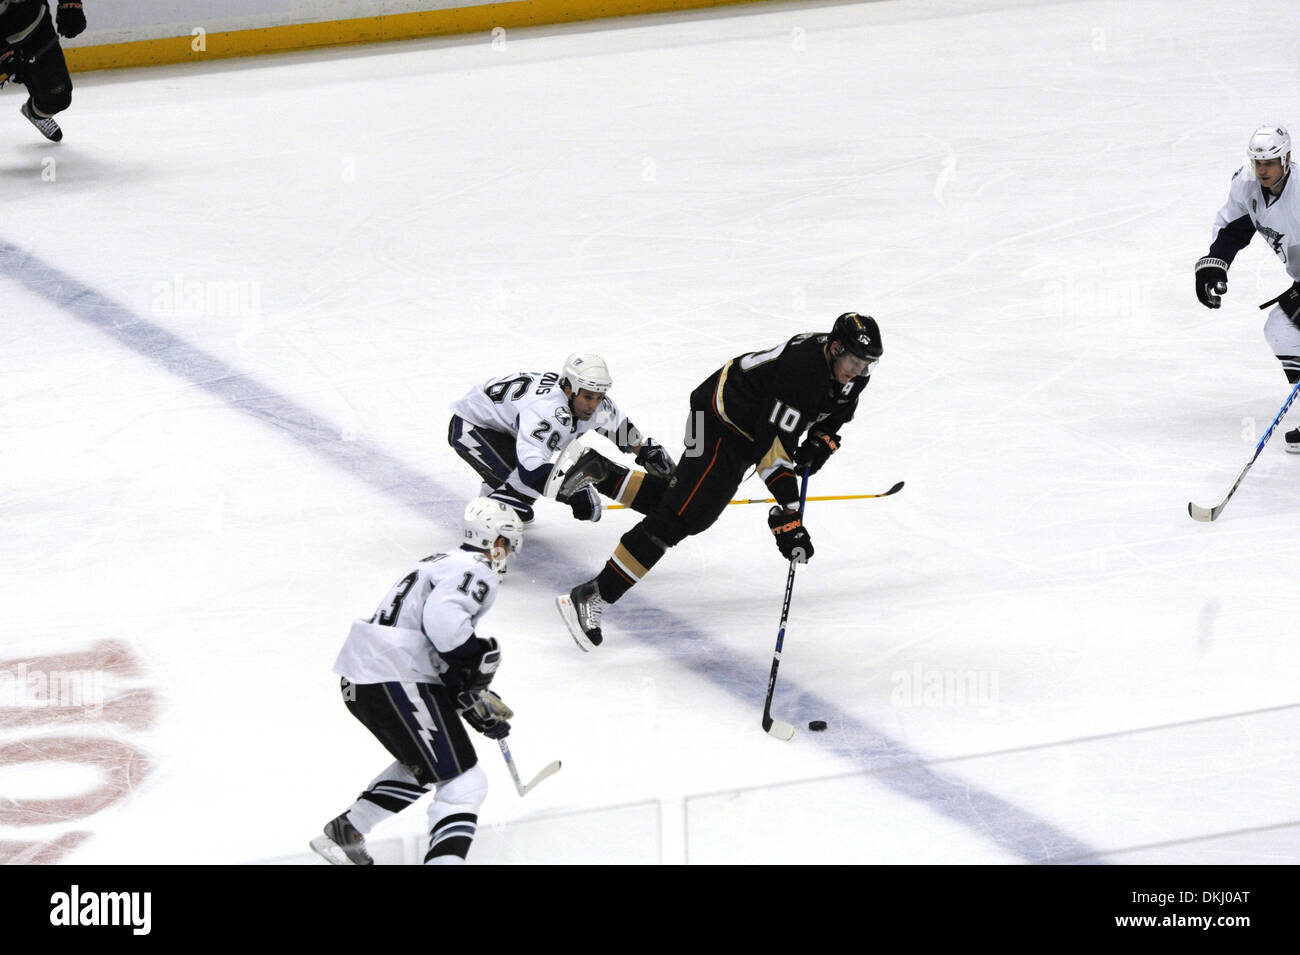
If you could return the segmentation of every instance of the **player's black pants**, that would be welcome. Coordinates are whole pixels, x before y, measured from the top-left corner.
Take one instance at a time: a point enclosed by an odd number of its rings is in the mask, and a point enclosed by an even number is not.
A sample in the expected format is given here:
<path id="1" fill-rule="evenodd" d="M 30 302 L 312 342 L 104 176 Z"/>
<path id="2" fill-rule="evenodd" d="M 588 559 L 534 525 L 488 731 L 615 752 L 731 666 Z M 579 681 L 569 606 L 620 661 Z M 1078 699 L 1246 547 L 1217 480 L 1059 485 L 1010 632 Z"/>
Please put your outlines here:
<path id="1" fill-rule="evenodd" d="M 728 505 L 749 469 L 754 466 L 751 444 L 728 427 L 709 406 L 700 402 L 693 395 L 691 416 L 688 421 L 685 442 L 686 452 L 661 499 L 645 518 L 623 536 L 596 580 L 602 597 L 609 602 L 615 602 L 655 565 L 669 547 L 712 526 Z"/>
<path id="2" fill-rule="evenodd" d="M 47 10 L 39 25 L 25 38 L 13 46 L 18 56 L 17 79 L 25 85 L 36 108 L 47 116 L 63 111 L 70 105 L 73 86 L 64 55 L 58 40 L 52 14 Z"/>
<path id="3" fill-rule="evenodd" d="M 476 765 L 477 755 L 463 723 L 445 688 L 437 684 L 396 682 L 375 684 L 355 684 L 343 677 L 340 686 L 345 703 L 351 712 L 384 746 L 398 761 L 408 766 L 418 783 L 426 788 L 455 778 Z"/>
<path id="4" fill-rule="evenodd" d="M 494 489 L 503 485 L 516 466 L 515 439 L 513 435 L 471 423 L 454 414 L 449 423 L 448 442 L 455 452 L 475 470 L 486 484 Z"/>

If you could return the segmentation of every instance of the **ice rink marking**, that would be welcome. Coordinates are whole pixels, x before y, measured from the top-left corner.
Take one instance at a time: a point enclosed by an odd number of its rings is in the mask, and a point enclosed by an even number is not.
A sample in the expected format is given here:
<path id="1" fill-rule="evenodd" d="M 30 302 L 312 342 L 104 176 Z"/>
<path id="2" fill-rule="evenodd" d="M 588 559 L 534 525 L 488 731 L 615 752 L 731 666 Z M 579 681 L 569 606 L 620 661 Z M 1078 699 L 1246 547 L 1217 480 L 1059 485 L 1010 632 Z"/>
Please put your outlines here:
<path id="1" fill-rule="evenodd" d="M 362 440 L 342 440 L 342 429 L 232 365 L 136 314 L 131 309 L 10 243 L 0 240 L 0 272 L 42 299 L 183 380 L 222 400 L 234 410 L 257 419 L 384 495 L 412 509 L 421 517 L 453 526 L 460 518 L 461 503 L 428 475 Z M 889 767 L 899 770 L 879 777 L 891 788 L 966 827 L 1028 862 L 1045 863 L 1095 858 L 1100 853 L 1045 820 L 993 794 L 935 772 L 919 754 L 838 708 L 835 704 L 787 683 L 782 685 L 780 714 L 805 723 L 809 714 L 828 720 L 840 731 L 819 744 L 870 772 Z M 756 662 L 726 651 L 682 617 L 634 598 L 621 605 L 635 612 L 621 615 L 619 630 L 738 698 L 737 719 L 751 718 L 757 734 L 767 659 Z M 543 558 L 531 568 L 552 592 L 569 589 L 585 569 L 573 567 L 563 553 L 536 540 L 529 549 Z"/>

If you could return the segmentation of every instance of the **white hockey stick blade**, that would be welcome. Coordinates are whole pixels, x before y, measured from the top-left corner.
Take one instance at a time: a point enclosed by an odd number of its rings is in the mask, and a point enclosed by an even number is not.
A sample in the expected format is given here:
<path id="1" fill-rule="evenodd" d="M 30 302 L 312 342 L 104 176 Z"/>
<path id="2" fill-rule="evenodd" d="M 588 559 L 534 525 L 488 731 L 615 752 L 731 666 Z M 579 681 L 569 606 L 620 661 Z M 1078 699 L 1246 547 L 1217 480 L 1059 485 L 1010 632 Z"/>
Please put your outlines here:
<path id="1" fill-rule="evenodd" d="M 525 785 L 520 786 L 516 779 L 516 784 L 518 792 L 521 797 L 527 794 L 541 782 L 558 772 L 561 768 L 561 761 L 556 760 L 546 766 L 531 780 Z"/>
<path id="2" fill-rule="evenodd" d="M 1188 507 L 1189 514 L 1193 519 L 1203 522 L 1208 522 L 1215 521 L 1224 506 L 1221 504 L 1211 508 L 1206 508 L 1189 502 Z"/>
<path id="3" fill-rule="evenodd" d="M 559 771 L 561 764 L 559 760 L 551 762 L 526 785 L 522 783 L 512 755 L 504 737 L 497 741 L 519 796 L 524 796 L 543 780 Z"/>
<path id="4" fill-rule="evenodd" d="M 792 725 L 778 720 L 771 720 L 770 725 L 765 727 L 765 731 L 770 735 L 782 741 L 788 741 L 793 737 L 795 730 Z"/>

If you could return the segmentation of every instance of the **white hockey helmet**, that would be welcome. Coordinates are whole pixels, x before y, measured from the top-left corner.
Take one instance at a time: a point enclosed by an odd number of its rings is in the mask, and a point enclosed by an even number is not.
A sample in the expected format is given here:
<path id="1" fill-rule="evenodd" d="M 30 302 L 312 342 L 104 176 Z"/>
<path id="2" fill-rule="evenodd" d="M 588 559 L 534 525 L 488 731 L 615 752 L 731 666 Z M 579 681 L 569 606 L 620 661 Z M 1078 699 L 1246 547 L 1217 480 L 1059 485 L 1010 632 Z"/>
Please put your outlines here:
<path id="1" fill-rule="evenodd" d="M 1261 126 L 1252 133 L 1247 149 L 1247 156 L 1252 162 L 1277 158 L 1282 160 L 1283 172 L 1289 169 L 1289 159 L 1291 151 L 1291 139 L 1286 128 L 1279 126 Z"/>
<path id="2" fill-rule="evenodd" d="M 505 572 L 507 559 L 522 549 L 522 522 L 517 513 L 505 504 L 485 497 L 481 497 L 469 502 L 463 516 L 463 545 L 487 551 L 493 567 L 499 573 Z M 498 553 L 498 538 L 505 538 L 509 545 L 508 552 Z"/>
<path id="3" fill-rule="evenodd" d="M 612 386 L 612 379 L 604 359 L 595 353 L 584 353 L 580 352 L 569 355 L 564 364 L 560 384 L 567 384 L 575 393 L 580 389 L 603 394 L 608 392 Z"/>

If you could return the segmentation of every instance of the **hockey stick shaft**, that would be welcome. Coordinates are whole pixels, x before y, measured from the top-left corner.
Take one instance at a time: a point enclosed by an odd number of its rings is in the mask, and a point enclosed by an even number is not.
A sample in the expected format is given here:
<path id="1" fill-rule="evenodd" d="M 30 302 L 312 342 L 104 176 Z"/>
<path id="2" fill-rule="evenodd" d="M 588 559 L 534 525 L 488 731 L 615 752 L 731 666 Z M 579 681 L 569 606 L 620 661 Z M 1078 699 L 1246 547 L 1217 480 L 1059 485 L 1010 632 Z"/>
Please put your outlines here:
<path id="1" fill-rule="evenodd" d="M 522 781 L 505 738 L 500 738 L 498 743 L 518 794 L 522 797 L 543 780 L 557 772 L 561 767 L 561 762 L 557 760 L 549 764 L 525 785 Z"/>
<path id="2" fill-rule="evenodd" d="M 1189 502 L 1188 507 L 1189 515 L 1199 521 L 1213 521 L 1219 516 L 1259 456 L 1274 431 L 1300 392 L 1300 382 L 1297 382 L 1285 403 L 1257 445 L 1254 454 L 1242 470 L 1224 498 L 1218 505 L 1211 508 L 1204 508 Z"/>
<path id="3" fill-rule="evenodd" d="M 893 495 L 902 489 L 904 485 L 904 481 L 899 481 L 886 492 L 871 494 L 825 495 L 808 497 L 807 501 L 831 501 L 869 499 L 880 498 Z M 778 503 L 774 497 L 764 499 L 737 499 L 728 501 L 728 505 L 766 504 Z M 628 505 L 612 504 L 606 506 L 606 510 L 619 509 L 625 509 Z"/>
<path id="4" fill-rule="evenodd" d="M 828 501 L 851 500 L 880 498 L 892 495 L 902 489 L 904 482 L 899 481 L 890 490 L 881 493 L 869 494 L 825 495 L 808 497 L 807 501 Z M 729 501 L 729 505 L 750 504 L 767 504 L 778 503 L 774 497 L 764 499 L 740 499 Z"/>
<path id="5" fill-rule="evenodd" d="M 771 709 L 781 656 L 791 599 L 797 561 L 791 558 L 784 595 L 780 624 L 768 682 L 762 721 L 764 731 L 782 740 L 788 740 L 793 736 L 794 730 L 793 725 L 772 719 Z M 799 514 L 802 519 L 807 498 L 807 488 L 809 471 L 806 467 L 802 473 Z"/>
<path id="6" fill-rule="evenodd" d="M 1278 303 L 1290 290 L 1289 289 L 1259 306 L 1259 310 L 1264 310 Z"/>

